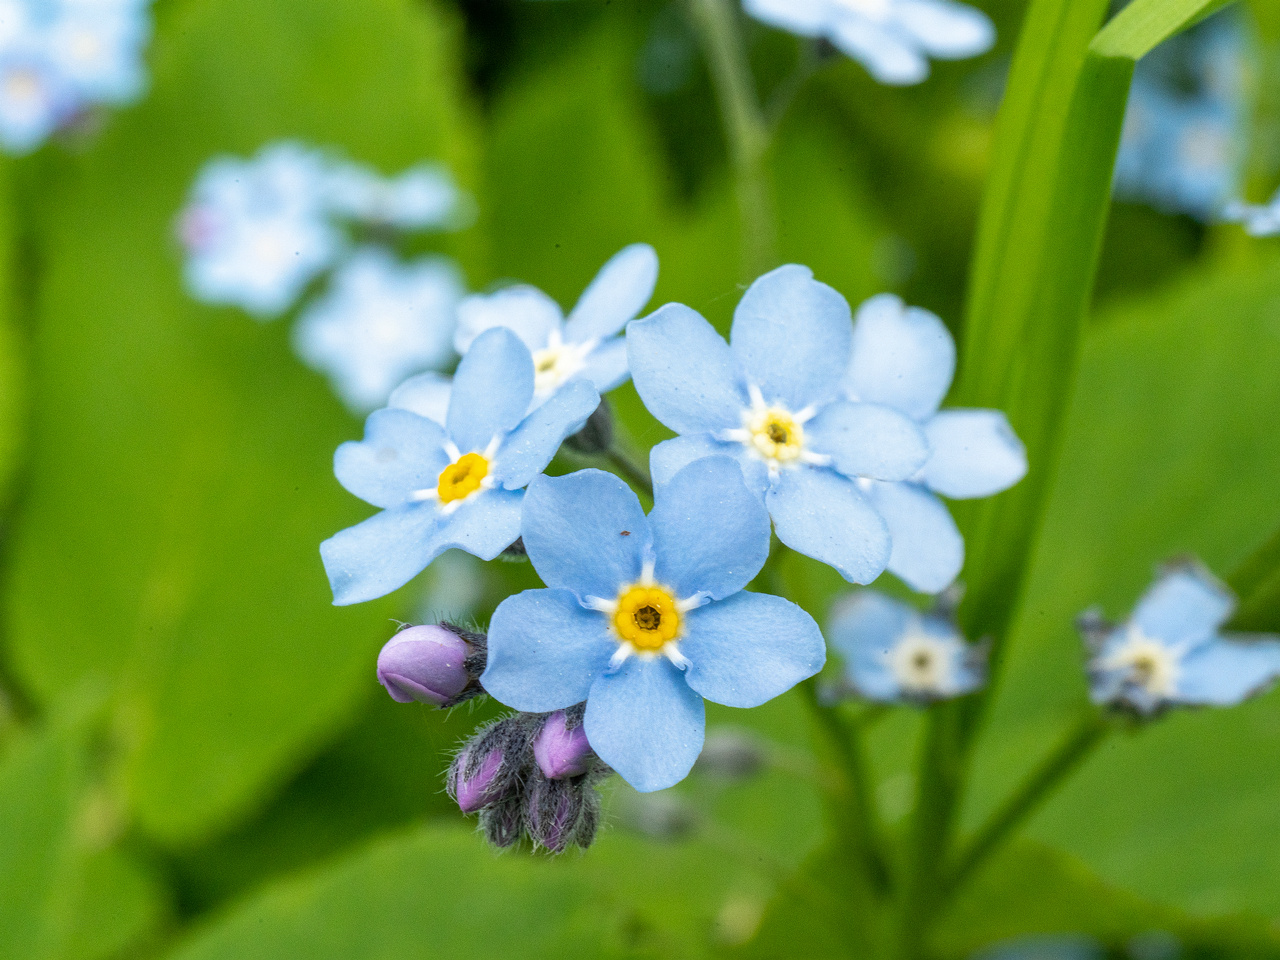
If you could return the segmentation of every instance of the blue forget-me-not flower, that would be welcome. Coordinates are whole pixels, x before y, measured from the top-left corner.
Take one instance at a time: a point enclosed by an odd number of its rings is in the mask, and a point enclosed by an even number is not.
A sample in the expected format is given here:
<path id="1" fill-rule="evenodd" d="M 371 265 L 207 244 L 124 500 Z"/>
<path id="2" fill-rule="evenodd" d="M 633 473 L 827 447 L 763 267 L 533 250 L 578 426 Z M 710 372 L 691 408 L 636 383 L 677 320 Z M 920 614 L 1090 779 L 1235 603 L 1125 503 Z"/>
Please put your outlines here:
<path id="1" fill-rule="evenodd" d="M 807 268 L 790 264 L 761 277 L 748 290 L 736 309 L 728 345 L 701 315 L 681 304 L 670 304 L 627 327 L 628 360 L 636 388 L 650 413 L 681 436 L 655 446 L 650 457 L 655 485 L 667 483 L 683 465 L 704 456 L 729 455 L 739 462 L 748 487 L 764 500 L 782 543 L 832 566 L 851 582 L 868 583 L 884 570 L 891 557 L 890 529 L 859 486 L 860 478 L 899 481 L 915 477 L 930 455 L 926 433 L 911 417 L 881 402 L 853 402 L 841 395 L 854 344 L 851 311 L 843 296 L 815 279 Z"/>
<path id="2" fill-rule="evenodd" d="M 618 478 L 598 470 L 585 470 L 561 478 L 536 477 L 525 496 L 522 536 L 531 561 L 548 588 L 527 591 L 502 601 L 492 618 L 488 638 L 488 664 L 480 682 L 491 695 L 515 709 L 532 712 L 556 711 L 586 701 L 584 729 L 593 750 L 639 791 L 667 788 L 687 776 L 705 740 L 703 698 L 734 707 L 756 707 L 818 672 L 825 662 L 825 644 L 816 623 L 799 606 L 781 598 L 742 590 L 761 569 L 769 553 L 769 517 L 756 496 L 745 488 L 739 468 L 728 458 L 714 457 L 687 466 L 656 492 L 655 506 L 647 518 L 633 492 Z"/>
<path id="3" fill-rule="evenodd" d="M 351 409 L 365 413 L 386 403 L 391 392 L 413 373 L 445 364 L 453 355 L 451 342 L 457 306 L 466 291 L 461 274 L 454 262 L 443 257 L 425 257 L 405 264 L 380 247 L 365 247 L 356 251 L 334 274 L 329 292 L 306 308 L 292 334 L 298 355 L 309 365 L 328 374 L 336 392 Z"/>
<path id="4" fill-rule="evenodd" d="M 143 53 L 151 35 L 150 0 L 5 0 L 0 5 L 0 143 L 7 152 L 22 154 L 37 148 L 53 132 L 73 122 L 94 105 L 127 103 L 139 97 L 146 84 Z"/>
<path id="5" fill-rule="evenodd" d="M 443 425 L 403 409 L 388 408 L 372 412 L 366 423 L 364 441 L 344 443 L 335 453 L 335 475 L 346 489 L 383 510 L 364 522 L 342 531 L 322 544 L 321 553 L 338 606 L 374 599 L 401 587 L 447 549 L 458 548 L 491 561 L 520 536 L 523 488 L 548 465 L 565 437 L 581 428 L 600 400 L 590 382 L 572 381 L 530 414 L 529 408 L 534 389 L 534 364 L 528 349 L 512 332 L 498 328 L 480 335 L 458 368 Z"/>
<path id="6" fill-rule="evenodd" d="M 841 602 L 833 612 L 827 635 L 844 659 L 846 676 L 855 691 L 866 699 L 883 702 L 922 702 L 965 695 L 981 687 L 985 679 L 984 649 L 967 643 L 952 622 L 938 615 L 926 614 L 907 604 L 871 590 L 862 590 Z"/>
<path id="7" fill-rule="evenodd" d="M 349 162 L 336 162 L 330 171 L 325 184 L 326 200 L 331 210 L 340 217 L 373 226 L 383 226 L 404 230 L 446 229 L 458 225 L 467 207 L 465 195 L 458 189 L 448 171 L 439 164 L 425 163 L 413 167 L 396 176 L 385 177 L 366 165 Z"/>
<path id="8" fill-rule="evenodd" d="M 1263 237 L 1280 235 L 1280 191 L 1277 191 L 1267 203 L 1259 205 L 1252 205 L 1237 201 L 1229 204 L 1224 213 L 1224 219 L 1242 223 L 1247 233 L 1256 237 Z"/>
<path id="9" fill-rule="evenodd" d="M 918 423 L 929 446 L 928 458 L 917 473 L 896 484 L 867 479 L 859 484 L 887 524 L 893 545 L 887 568 L 915 590 L 936 593 L 948 586 L 960 572 L 964 558 L 964 542 L 949 512 L 937 495 L 958 499 L 983 498 L 1007 489 L 1026 475 L 1026 451 L 1001 411 L 981 409 L 938 409 L 955 375 L 956 350 L 950 333 L 939 317 L 921 308 L 907 307 L 896 295 L 881 294 L 866 301 L 858 310 L 854 327 L 851 362 L 844 386 L 850 400 L 880 404 L 900 412 Z"/>
<path id="10" fill-rule="evenodd" d="M 328 219 L 323 187 L 326 174 L 326 157 L 321 153 L 289 141 L 268 145 L 252 160 L 219 156 L 202 169 L 180 221 L 180 236 L 187 252 L 186 279 L 193 296 L 206 303 L 235 305 L 260 318 L 271 318 L 290 308 L 313 279 L 334 263 L 345 247 L 345 235 Z"/>
<path id="11" fill-rule="evenodd" d="M 455 348 L 464 356 L 477 336 L 486 329 L 503 326 L 515 332 L 532 352 L 536 369 L 535 404 L 543 401 L 562 385 L 577 377 L 590 381 L 602 395 L 626 381 L 628 374 L 625 338 L 619 336 L 626 324 L 638 315 L 651 298 L 658 276 L 658 257 L 651 246 L 636 243 L 623 249 L 604 265 L 565 320 L 559 305 L 543 292 L 529 285 L 512 286 L 493 293 L 468 297 L 459 306 Z"/>
<path id="12" fill-rule="evenodd" d="M 1080 628 L 1090 649 L 1091 696 L 1097 703 L 1126 707 L 1146 716 L 1172 705 L 1232 706 L 1270 686 L 1280 674 L 1280 639 L 1234 636 L 1221 630 L 1234 611 L 1235 599 L 1229 589 L 1198 564 L 1184 562 L 1163 570 L 1125 623 L 1117 626 L 1104 621 L 1095 609 L 1080 617 Z"/>
<path id="13" fill-rule="evenodd" d="M 989 18 L 978 9 L 950 0 L 744 0 L 744 9 L 758 20 L 805 37 L 825 39 L 845 54 L 861 63 L 879 83 L 902 85 L 922 82 L 929 75 L 929 59 L 963 59 L 987 52 L 995 41 L 995 29 Z"/>

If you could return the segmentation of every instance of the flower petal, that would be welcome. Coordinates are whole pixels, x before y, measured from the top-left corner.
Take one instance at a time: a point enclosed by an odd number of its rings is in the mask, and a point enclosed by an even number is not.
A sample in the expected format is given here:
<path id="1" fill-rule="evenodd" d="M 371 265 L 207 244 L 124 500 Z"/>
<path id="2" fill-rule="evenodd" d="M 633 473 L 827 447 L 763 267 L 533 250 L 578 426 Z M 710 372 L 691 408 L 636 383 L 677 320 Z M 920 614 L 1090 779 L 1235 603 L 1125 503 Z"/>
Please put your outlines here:
<path id="1" fill-rule="evenodd" d="M 1189 564 L 1166 571 L 1142 597 L 1131 616 L 1131 621 L 1147 636 L 1170 646 L 1191 645 L 1208 639 L 1229 619 L 1235 607 L 1235 600 L 1229 590 L 1204 570 Z"/>
<path id="2" fill-rule="evenodd" d="M 929 67 L 927 59 L 899 33 L 885 29 L 857 15 L 850 15 L 835 25 L 830 34 L 830 41 L 845 54 L 859 61 L 877 82 L 892 85 L 909 85 L 919 83 L 928 77 Z"/>
<path id="3" fill-rule="evenodd" d="M 674 589 L 682 600 L 702 591 L 718 601 L 743 589 L 760 571 L 768 557 L 771 537 L 769 516 L 760 498 L 746 488 L 738 463 L 726 456 L 702 458 L 680 470 L 669 483 L 658 489 L 654 507 L 648 517 L 653 539 L 656 580 Z"/>
<path id="4" fill-rule="evenodd" d="M 625 248 L 607 262 L 587 288 L 571 312 L 564 329 L 566 342 L 583 342 L 590 339 L 610 337 L 620 332 L 629 320 L 633 320 L 650 301 L 657 282 L 659 266 L 657 254 L 648 244 L 635 244 Z"/>
<path id="5" fill-rule="evenodd" d="M 776 269 L 753 282 L 736 309 L 730 339 L 731 348 L 749 382 L 761 390 L 767 402 L 780 402 L 795 411 L 833 398 L 848 368 L 851 345 L 851 313 L 847 301 L 834 289 L 813 279 L 813 272 L 804 266 L 788 265 Z"/>
<path id="6" fill-rule="evenodd" d="M 768 469 L 763 460 L 749 454 L 743 444 L 735 442 L 727 443 L 717 441 L 706 434 L 692 434 L 674 438 L 658 444 L 652 449 L 650 456 L 650 470 L 655 489 L 669 482 L 676 473 L 690 463 L 707 456 L 728 456 L 737 460 L 748 488 L 762 499 L 769 485 Z"/>
<path id="7" fill-rule="evenodd" d="M 870 583 L 885 569 L 892 551 L 886 523 L 858 492 L 853 481 L 827 469 L 800 468 L 783 471 L 774 487 L 768 493 L 766 502 L 780 540 L 797 551 L 832 566 L 847 580 L 856 583 Z"/>
<path id="8" fill-rule="evenodd" d="M 888 480 L 905 480 L 915 476 L 929 458 L 930 451 L 924 433 L 914 420 L 890 407 L 872 403 L 857 403 L 841 400 L 826 405 L 804 428 L 807 443 L 815 453 L 830 455 L 835 469 L 848 476 Z"/>
<path id="9" fill-rule="evenodd" d="M 660 421 L 678 434 L 700 433 L 740 427 L 742 415 L 748 404 L 738 368 L 729 347 L 704 318 L 687 306 L 669 303 L 647 318 L 630 322 L 626 328 L 628 362 L 636 388 L 646 407 Z"/>
<path id="10" fill-rule="evenodd" d="M 530 351 L 512 332 L 504 328 L 493 328 L 477 337 L 460 363 L 454 378 L 446 425 L 451 438 L 462 452 L 484 450 L 493 438 L 501 436 L 518 425 L 529 408 L 534 389 L 534 369 Z"/>
<path id="11" fill-rule="evenodd" d="M 593 683 L 587 702 L 583 726 L 593 750 L 639 792 L 651 792 L 672 786 L 688 775 L 702 748 L 705 732 L 705 711 L 701 697 L 689 687 L 682 672 L 666 658 L 632 656 L 616 672 L 604 674 Z"/>
<path id="12" fill-rule="evenodd" d="M 1014 433 L 1003 413 L 993 410 L 971 409 L 950 409 L 938 413 L 924 427 L 932 451 L 921 475 L 925 484 L 938 493 L 956 500 L 989 496 L 1013 486 L 1027 473 L 1026 449 Z"/>
<path id="13" fill-rule="evenodd" d="M 524 486 L 544 469 L 555 455 L 565 437 L 580 430 L 601 401 L 594 387 L 585 380 L 572 380 L 536 408 L 506 437 L 496 454 L 493 467 L 495 479 L 509 490 Z"/>
<path id="14" fill-rule="evenodd" d="M 691 661 L 685 675 L 689 686 L 710 701 L 733 707 L 754 708 L 783 693 L 801 681 L 820 672 L 826 660 L 826 644 L 816 622 L 796 604 L 775 596 L 740 591 L 727 599 L 700 607 L 687 613 L 686 636 L 679 643 L 680 652 Z"/>
<path id="15" fill-rule="evenodd" d="M 916 484 L 900 483 L 874 483 L 868 495 L 873 505 L 886 522 L 892 541 L 892 551 L 887 568 L 914 590 L 929 593 L 941 592 L 954 581 L 964 565 L 964 541 L 946 505 L 926 489 Z"/>
<path id="16" fill-rule="evenodd" d="M 939 317 L 921 308 L 905 306 L 900 298 L 891 294 L 881 294 L 866 301 L 858 308 L 853 333 L 852 359 L 844 387 L 851 399 L 890 406 L 919 421 L 925 420 L 937 411 L 950 386 L 955 371 L 956 353 L 953 338 Z"/>
<path id="17" fill-rule="evenodd" d="M 899 25 L 933 57 L 943 59 L 960 59 L 984 53 L 994 45 L 996 35 L 993 23 L 983 12 L 973 7 L 947 0 L 898 0 L 895 9 Z"/>
<path id="18" fill-rule="evenodd" d="M 584 366 L 579 375 L 592 383 L 601 395 L 618 387 L 630 377 L 627 361 L 627 348 L 625 338 L 620 336 L 607 339 L 587 356 Z"/>
<path id="19" fill-rule="evenodd" d="M 495 611 L 489 625 L 487 665 L 480 682 L 487 692 L 502 703 L 514 709 L 529 712 L 549 712 L 584 702 L 594 681 L 604 672 L 617 648 L 603 614 L 584 609 L 570 592 L 556 589 L 534 589 L 506 598 Z"/>
<path id="20" fill-rule="evenodd" d="M 621 479 L 600 470 L 590 469 L 559 477 L 536 476 L 529 485 L 524 501 L 522 531 L 524 545 L 535 568 L 548 587 L 570 590 L 582 601 L 591 596 L 609 600 L 615 599 L 621 586 L 639 580 L 644 560 L 652 551 L 649 524 L 634 493 Z"/>
<path id="21" fill-rule="evenodd" d="M 834 610 L 827 631 L 827 637 L 845 661 L 846 675 L 862 696 L 879 701 L 895 701 L 903 694 L 899 682 L 889 665 L 887 657 L 907 629 L 909 624 L 918 614 L 906 604 L 874 591 L 868 590 L 858 592 L 840 602 Z"/>
<path id="22" fill-rule="evenodd" d="M 452 377 L 434 372 L 426 372 L 410 378 L 402 383 L 389 397 L 388 407 L 409 411 L 443 426 L 446 422 L 449 400 L 452 389 Z"/>
<path id="23" fill-rule="evenodd" d="M 456 547 L 485 560 L 492 560 L 519 536 L 522 492 L 488 490 L 463 503 L 453 514 L 444 515 L 434 503 L 413 504 L 381 512 L 355 526 L 342 531 L 322 543 L 320 552 L 333 589 L 335 605 L 348 605 L 381 597 L 404 585 L 444 551 Z"/>
<path id="24" fill-rule="evenodd" d="M 334 474 L 345 489 L 369 503 L 382 508 L 398 507 L 408 502 L 415 491 L 437 487 L 439 473 L 450 463 L 443 448 L 446 438 L 443 428 L 437 423 L 404 410 L 384 409 L 372 413 L 366 420 L 364 440 L 357 442 L 346 442 L 339 446 L 334 457 Z"/>
<path id="25" fill-rule="evenodd" d="M 542 291 L 528 285 L 519 285 L 500 290 L 491 294 L 475 294 L 463 299 L 457 309 L 457 327 L 454 338 L 454 345 L 458 353 L 465 356 L 478 336 L 487 330 L 496 327 L 506 328 L 515 333 L 531 352 L 547 347 L 552 332 L 560 330 L 562 323 L 562 311 L 558 304 Z"/>
<path id="26" fill-rule="evenodd" d="M 1280 676 L 1280 643 L 1273 639 L 1244 642 L 1219 637 L 1188 654 L 1182 662 L 1178 684 L 1178 699 L 1183 702 L 1217 706 L 1231 706 L 1261 692 Z"/>

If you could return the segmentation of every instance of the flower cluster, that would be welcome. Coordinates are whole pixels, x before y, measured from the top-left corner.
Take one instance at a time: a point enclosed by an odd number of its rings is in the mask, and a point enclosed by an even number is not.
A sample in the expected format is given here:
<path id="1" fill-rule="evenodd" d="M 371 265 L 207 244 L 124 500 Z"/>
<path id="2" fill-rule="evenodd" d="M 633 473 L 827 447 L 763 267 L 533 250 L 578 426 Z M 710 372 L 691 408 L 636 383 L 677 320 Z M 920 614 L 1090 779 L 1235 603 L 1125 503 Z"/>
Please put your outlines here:
<path id="1" fill-rule="evenodd" d="M 143 54 L 151 35 L 150 0 L 8 0 L 0 5 L 0 145 L 9 153 L 25 154 L 40 146 L 54 132 L 70 125 L 96 105 L 130 103 L 142 93 L 146 83 Z"/>
<path id="2" fill-rule="evenodd" d="M 1115 193 L 1120 198 L 1148 203 L 1165 212 L 1185 214 L 1207 222 L 1219 218 L 1239 189 L 1249 111 L 1247 95 L 1247 38 L 1241 16 L 1225 11 L 1164 44 L 1140 61 L 1135 71 L 1115 174 Z"/>
<path id="3" fill-rule="evenodd" d="M 458 265 L 444 256 L 423 256 L 404 263 L 393 248 L 398 237 L 405 232 L 453 229 L 465 223 L 469 202 L 442 168 L 426 163 L 388 179 L 366 167 L 290 141 L 267 145 L 251 160 L 219 156 L 201 170 L 179 222 L 179 235 L 187 255 L 186 280 L 192 295 L 203 302 L 238 306 L 262 320 L 275 317 L 297 305 L 327 271 L 333 271 L 324 290 L 307 304 L 294 331 L 295 348 L 305 363 L 329 376 L 338 395 L 355 411 L 366 412 L 383 404 L 394 388 L 412 374 L 449 365 L 454 357 L 451 345 L 457 307 L 466 290 Z"/>
<path id="4" fill-rule="evenodd" d="M 804 37 L 821 38 L 862 64 L 879 83 L 905 85 L 920 83 L 929 76 L 929 59 L 965 59 L 989 51 L 995 40 L 994 24 L 979 9 L 950 0 L 744 0 L 744 9 L 756 19 Z"/>

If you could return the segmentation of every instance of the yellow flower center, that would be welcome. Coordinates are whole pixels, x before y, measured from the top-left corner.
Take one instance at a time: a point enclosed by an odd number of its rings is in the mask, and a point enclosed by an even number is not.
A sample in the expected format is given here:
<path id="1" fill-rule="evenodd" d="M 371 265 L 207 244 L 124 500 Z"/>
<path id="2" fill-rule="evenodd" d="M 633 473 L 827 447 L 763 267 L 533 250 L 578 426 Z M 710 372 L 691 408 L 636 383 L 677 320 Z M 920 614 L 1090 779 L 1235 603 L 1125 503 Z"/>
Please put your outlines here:
<path id="1" fill-rule="evenodd" d="M 782 408 L 770 407 L 763 410 L 753 416 L 747 428 L 749 432 L 752 445 L 766 459 L 778 461 L 791 461 L 801 456 L 804 448 L 804 438 L 803 429 L 790 413 Z"/>
<path id="2" fill-rule="evenodd" d="M 465 454 L 444 469 L 438 477 L 438 498 L 441 503 L 448 503 L 463 499 L 478 490 L 489 471 L 489 464 L 484 456 L 474 452 Z"/>
<path id="3" fill-rule="evenodd" d="M 680 630 L 681 618 L 675 599 L 665 590 L 654 586 L 633 586 L 622 590 L 619 594 L 616 611 L 613 617 L 613 625 L 620 639 L 642 650 L 657 651 L 676 638 Z"/>

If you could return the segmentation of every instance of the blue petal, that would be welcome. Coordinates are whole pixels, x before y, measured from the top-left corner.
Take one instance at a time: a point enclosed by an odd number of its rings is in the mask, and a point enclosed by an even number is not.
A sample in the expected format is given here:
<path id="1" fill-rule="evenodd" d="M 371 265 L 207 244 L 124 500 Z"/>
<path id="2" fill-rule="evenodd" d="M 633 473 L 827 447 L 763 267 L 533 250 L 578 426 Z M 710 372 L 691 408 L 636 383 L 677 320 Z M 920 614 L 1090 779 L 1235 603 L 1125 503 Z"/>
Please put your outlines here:
<path id="1" fill-rule="evenodd" d="M 1280 676 L 1280 642 L 1270 639 L 1245 642 L 1217 638 L 1186 655 L 1181 665 L 1181 672 L 1177 683 L 1178 699 L 1187 703 L 1220 706 L 1231 706 L 1261 692 Z"/>
<path id="2" fill-rule="evenodd" d="M 760 498 L 745 487 L 737 461 L 720 456 L 701 459 L 680 470 L 667 485 L 659 488 L 649 519 L 656 561 L 655 572 L 658 581 L 675 590 L 682 600 L 702 591 L 717 601 L 743 589 L 760 571 L 769 555 L 770 539 L 770 517 Z"/>
<path id="3" fill-rule="evenodd" d="M 749 382 L 760 389 L 767 403 L 780 402 L 793 411 L 828 400 L 836 394 L 848 369 L 851 346 L 851 313 L 847 302 L 835 289 L 814 280 L 811 269 L 789 264 L 762 276 L 751 285 L 735 311 L 730 340 L 733 355 L 737 358 Z"/>
<path id="4" fill-rule="evenodd" d="M 638 315 L 651 299 L 657 281 L 659 264 L 656 252 L 648 244 L 635 244 L 625 248 L 607 262 L 583 294 L 569 316 L 564 332 L 566 342 L 583 342 L 590 339 L 610 337 L 620 332 L 627 323 Z"/>
<path id="5" fill-rule="evenodd" d="M 502 436 L 518 424 L 528 409 L 534 392 L 534 368 L 530 351 L 515 335 L 505 328 L 492 328 L 477 337 L 456 370 L 448 412 L 447 427 L 451 438 L 462 452 L 484 450 L 493 438 Z"/>
<path id="6" fill-rule="evenodd" d="M 446 422 L 449 400 L 452 388 L 452 377 L 434 372 L 427 372 L 412 377 L 405 381 L 389 396 L 388 407 L 409 411 L 443 426 Z"/>
<path id="7" fill-rule="evenodd" d="M 851 364 L 844 386 L 851 399 L 890 406 L 921 422 L 934 414 L 949 389 L 955 371 L 956 353 L 953 338 L 940 318 L 926 310 L 905 306 L 900 298 L 891 294 L 881 294 L 866 301 L 858 309 L 854 325 Z"/>
<path id="8" fill-rule="evenodd" d="M 631 322 L 626 329 L 628 362 L 636 388 L 648 410 L 662 423 L 680 434 L 701 433 L 742 427 L 742 414 L 748 404 L 740 373 L 729 347 L 704 318 L 689 308 L 679 304 L 668 304 L 649 317 Z"/>
<path id="9" fill-rule="evenodd" d="M 455 348 L 460 355 L 467 354 L 478 336 L 487 330 L 497 327 L 509 329 L 532 351 L 547 347 L 552 332 L 561 330 L 562 313 L 558 304 L 542 291 L 527 285 L 518 285 L 489 294 L 476 294 L 463 299 L 457 309 L 458 324 L 454 338 Z"/>
<path id="10" fill-rule="evenodd" d="M 906 604 L 874 591 L 860 591 L 839 604 L 833 613 L 827 632 L 828 639 L 845 660 L 846 673 L 850 681 L 863 696 L 877 701 L 895 701 L 902 693 L 898 680 L 888 665 L 887 656 L 919 614 Z"/>
<path id="11" fill-rule="evenodd" d="M 941 592 L 954 581 L 964 565 L 964 541 L 945 504 L 923 487 L 905 483 L 874 483 L 868 495 L 873 505 L 886 522 L 893 543 L 888 569 L 914 590 L 929 593 Z"/>
<path id="12" fill-rule="evenodd" d="M 644 560 L 653 552 L 649 524 L 633 491 L 620 479 L 602 471 L 591 468 L 560 477 L 537 476 L 529 485 L 524 502 L 522 536 L 531 561 L 547 587 L 570 590 L 581 600 L 591 596 L 609 600 L 615 599 L 621 586 L 638 581 Z"/>
<path id="13" fill-rule="evenodd" d="M 815 453 L 831 455 L 834 469 L 849 476 L 888 480 L 905 480 L 913 477 L 928 460 L 930 451 L 924 433 L 912 419 L 890 407 L 869 403 L 856 403 L 842 400 L 827 404 L 804 427 L 806 441 Z"/>
<path id="14" fill-rule="evenodd" d="M 909 85 L 922 82 L 930 74 L 928 61 L 913 43 L 909 43 L 899 34 L 862 17 L 851 16 L 843 19 L 836 24 L 829 37 L 832 43 L 845 54 L 862 63 L 872 77 L 880 83 L 895 85 Z"/>
<path id="15" fill-rule="evenodd" d="M 931 453 L 923 471 L 923 480 L 934 491 L 954 499 L 986 497 L 1011 487 L 1026 475 L 1027 465 L 1025 448 L 1013 431 L 1003 413 L 992 410 L 970 409 L 953 409 L 940 412 L 925 425 Z"/>
<path id="16" fill-rule="evenodd" d="M 740 442 L 726 443 L 714 440 L 708 434 L 694 434 L 674 438 L 656 445 L 650 453 L 650 467 L 652 479 L 656 488 L 668 483 L 676 473 L 690 463 L 707 456 L 728 456 L 737 459 L 748 488 L 759 497 L 763 498 L 769 486 L 768 466 L 758 457 L 752 456 Z"/>
<path id="17" fill-rule="evenodd" d="M 679 650 L 690 662 L 685 675 L 689 686 L 708 700 L 733 707 L 757 707 L 819 672 L 825 663 L 826 645 L 817 623 L 796 604 L 776 596 L 742 592 L 694 610 L 686 614 L 685 636 L 679 643 Z"/>
<path id="18" fill-rule="evenodd" d="M 976 8 L 947 0 L 898 0 L 895 10 L 899 23 L 931 56 L 942 59 L 958 59 L 974 56 L 990 49 L 995 42 L 995 28 L 990 19 Z"/>
<path id="19" fill-rule="evenodd" d="M 333 589 L 335 605 L 348 605 L 381 597 L 404 585 L 444 551 L 456 547 L 485 560 L 492 560 L 520 536 L 522 491 L 491 490 L 479 494 L 448 515 L 443 515 L 434 503 L 416 504 L 383 511 L 353 527 L 341 531 L 321 544 L 321 555 Z"/>
<path id="20" fill-rule="evenodd" d="M 586 380 L 573 380 L 561 388 L 529 414 L 506 438 L 495 455 L 493 470 L 495 479 L 508 489 L 515 489 L 525 485 L 543 470 L 555 455 L 566 436 L 579 431 L 599 404 L 600 398 L 594 387 Z"/>
<path id="21" fill-rule="evenodd" d="M 592 383 L 601 394 L 611 391 L 626 381 L 630 375 L 627 363 L 627 345 L 624 337 L 615 337 L 605 341 L 589 354 L 579 375 Z"/>
<path id="22" fill-rule="evenodd" d="M 1191 566 L 1181 566 L 1165 572 L 1140 600 L 1130 619 L 1148 637 L 1170 646 L 1200 643 L 1214 635 L 1219 627 L 1228 620 L 1234 609 L 1235 603 L 1230 591 L 1205 571 Z"/>
<path id="23" fill-rule="evenodd" d="M 673 786 L 687 776 L 702 749 L 705 731 L 705 716 L 702 698 L 687 685 L 684 675 L 667 658 L 632 656 L 615 673 L 606 673 L 593 683 L 587 702 L 583 728 L 594 751 L 639 792 L 650 792 Z"/>
<path id="24" fill-rule="evenodd" d="M 858 492 L 853 482 L 830 470 L 800 468 L 783 471 L 777 483 L 768 493 L 766 502 L 780 540 L 797 551 L 832 566 L 847 580 L 856 583 L 870 583 L 885 569 L 892 551 L 886 523 Z"/>
<path id="25" fill-rule="evenodd" d="M 334 459 L 334 474 L 345 489 L 369 503 L 383 508 L 396 507 L 409 502 L 414 492 L 437 487 L 440 472 L 451 462 L 443 447 L 446 438 L 443 429 L 436 423 L 404 410 L 384 409 L 372 413 L 366 421 L 363 441 L 343 443 L 337 450 Z"/>
<path id="26" fill-rule="evenodd" d="M 488 632 L 488 662 L 480 682 L 487 692 L 505 705 L 525 712 L 549 712 L 585 701 L 594 681 L 603 673 L 618 646 L 610 634 L 605 615 L 584 609 L 572 594 L 563 590 L 535 589 L 506 598 L 493 613 Z"/>

